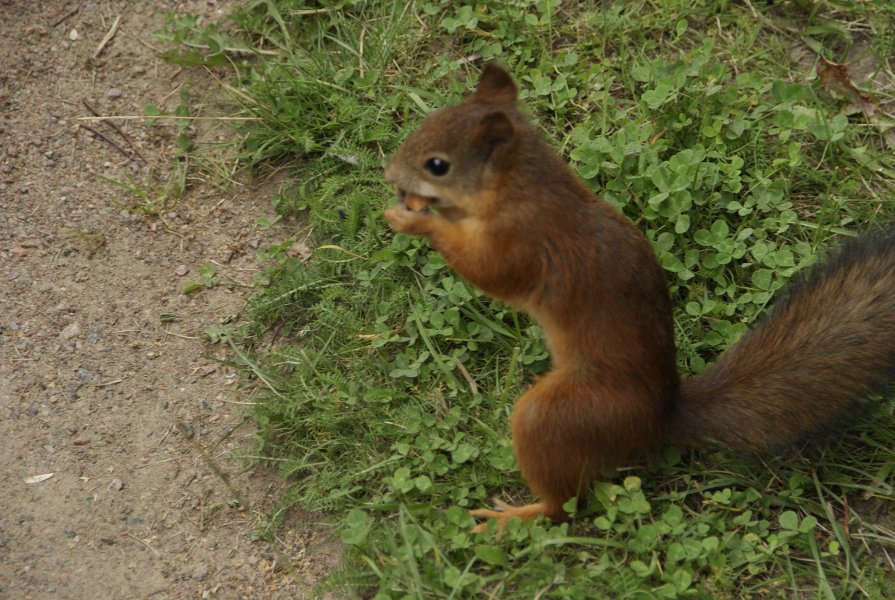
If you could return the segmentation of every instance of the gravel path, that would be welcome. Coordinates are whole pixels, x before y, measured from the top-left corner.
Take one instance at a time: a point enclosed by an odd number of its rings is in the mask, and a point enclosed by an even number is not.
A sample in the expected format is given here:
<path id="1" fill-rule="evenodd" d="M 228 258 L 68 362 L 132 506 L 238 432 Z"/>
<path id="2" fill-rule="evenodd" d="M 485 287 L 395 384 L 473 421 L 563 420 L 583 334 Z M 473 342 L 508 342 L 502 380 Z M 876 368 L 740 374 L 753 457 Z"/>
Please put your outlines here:
<path id="1" fill-rule="evenodd" d="M 233 452 L 248 445 L 252 431 L 243 414 L 251 393 L 241 388 L 236 373 L 217 361 L 230 358 L 224 348 L 208 345 L 202 331 L 240 313 L 256 271 L 255 248 L 290 235 L 288 229 L 259 231 L 253 219 L 271 212 L 269 201 L 277 182 L 223 189 L 192 179 L 186 196 L 150 219 L 121 207 L 139 203 L 136 197 L 100 178 L 147 183 L 150 169 L 159 185 L 145 188 L 158 198 L 173 161 L 175 130 L 171 124 L 147 128 L 139 121 L 117 120 L 121 133 L 108 123 L 78 120 L 94 111 L 102 115 L 140 115 L 150 102 L 170 114 L 180 101 L 179 90 L 188 85 L 197 111 L 211 86 L 203 75 L 159 62 L 154 49 L 161 45 L 150 33 L 163 25 L 162 11 L 174 9 L 217 20 L 228 7 L 226 2 L 108 2 L 0 0 L 0 440 L 0 598 L 296 598 L 338 563 L 338 547 L 311 515 L 290 514 L 276 546 L 254 539 L 255 526 L 282 486 L 275 472 L 229 460 Z M 188 295 L 180 293 L 185 283 L 200 280 L 199 267 L 216 262 L 221 285 Z M 97 56 L 97 49 L 119 16 L 118 28 Z M 227 134 L 212 127 L 201 135 L 206 138 Z M 229 486 L 215 470 L 229 474 Z"/>

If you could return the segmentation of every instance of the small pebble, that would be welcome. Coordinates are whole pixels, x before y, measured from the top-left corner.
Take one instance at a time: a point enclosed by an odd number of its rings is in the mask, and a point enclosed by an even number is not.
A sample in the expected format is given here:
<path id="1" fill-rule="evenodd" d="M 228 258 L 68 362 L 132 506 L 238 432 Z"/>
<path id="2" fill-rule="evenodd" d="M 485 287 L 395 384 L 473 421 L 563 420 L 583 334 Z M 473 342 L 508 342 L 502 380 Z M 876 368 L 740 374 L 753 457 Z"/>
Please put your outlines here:
<path id="1" fill-rule="evenodd" d="M 208 565 L 200 564 L 193 571 L 191 576 L 193 580 L 199 581 L 204 580 L 207 576 L 209 570 L 207 566 Z"/>
<path id="2" fill-rule="evenodd" d="M 112 88 L 108 90 L 107 94 L 106 94 L 108 98 L 117 98 L 121 96 L 122 95 L 122 91 L 118 88 Z"/>
<path id="3" fill-rule="evenodd" d="M 120 491 L 124 488 L 124 484 L 122 480 L 116 478 L 111 481 L 107 487 L 108 491 Z"/>
<path id="4" fill-rule="evenodd" d="M 78 322 L 73 322 L 64 328 L 60 333 L 60 337 L 66 340 L 73 338 L 79 335 L 81 331 L 80 326 Z"/>

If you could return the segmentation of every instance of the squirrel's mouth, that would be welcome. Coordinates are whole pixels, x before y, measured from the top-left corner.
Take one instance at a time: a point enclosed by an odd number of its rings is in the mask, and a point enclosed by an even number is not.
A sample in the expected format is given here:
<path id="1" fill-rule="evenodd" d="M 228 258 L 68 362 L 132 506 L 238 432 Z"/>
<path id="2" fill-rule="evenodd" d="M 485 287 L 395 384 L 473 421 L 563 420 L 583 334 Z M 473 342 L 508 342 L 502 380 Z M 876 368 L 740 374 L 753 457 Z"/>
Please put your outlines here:
<path id="1" fill-rule="evenodd" d="M 449 201 L 439 196 L 427 196 L 407 191 L 396 186 L 395 188 L 399 203 L 404 204 L 409 210 L 419 213 L 428 213 L 433 209 L 442 218 L 452 222 L 456 222 L 466 217 L 467 213 Z"/>
<path id="2" fill-rule="evenodd" d="M 411 193 L 405 190 L 398 188 L 396 190 L 399 201 L 407 205 L 407 207 L 416 212 L 423 212 L 428 211 L 431 206 L 437 208 L 445 204 L 440 197 L 432 196 L 427 196 Z"/>

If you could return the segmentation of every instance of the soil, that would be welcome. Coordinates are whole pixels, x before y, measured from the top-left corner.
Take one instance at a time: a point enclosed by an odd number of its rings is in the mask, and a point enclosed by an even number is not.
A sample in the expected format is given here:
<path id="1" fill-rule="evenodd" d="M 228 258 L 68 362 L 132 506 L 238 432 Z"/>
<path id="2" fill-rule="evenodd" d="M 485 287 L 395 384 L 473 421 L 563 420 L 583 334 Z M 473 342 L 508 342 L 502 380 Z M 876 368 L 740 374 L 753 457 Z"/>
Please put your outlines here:
<path id="1" fill-rule="evenodd" d="M 255 249 L 290 236 L 290 229 L 259 229 L 254 218 L 269 214 L 277 182 L 219 187 L 193 174 L 184 196 L 151 217 L 138 210 L 164 199 L 164 180 L 173 176 L 176 125 L 169 121 L 149 127 L 139 119 L 85 121 L 93 109 L 100 115 L 141 115 L 148 103 L 171 115 L 180 101 L 179 91 L 188 85 L 195 110 L 218 93 L 211 77 L 197 70 L 182 70 L 156 58 L 163 44 L 153 36 L 168 9 L 219 20 L 230 7 L 224 2 L 0 0 L 0 469 L 0 598 L 299 598 L 339 563 L 339 546 L 314 515 L 291 514 L 274 543 L 258 540 L 256 524 L 267 516 L 283 485 L 275 472 L 233 458 L 250 445 L 253 432 L 245 411 L 252 398 L 226 360 L 232 358 L 226 347 L 210 344 L 204 329 L 240 317 L 257 271 Z M 219 284 L 184 295 L 183 285 L 201 280 L 199 267 L 213 262 Z M 197 134 L 213 140 L 233 134 L 213 122 Z M 150 194 L 142 199 L 103 178 L 140 186 Z M 114 36 L 96 51 L 120 15 Z"/>

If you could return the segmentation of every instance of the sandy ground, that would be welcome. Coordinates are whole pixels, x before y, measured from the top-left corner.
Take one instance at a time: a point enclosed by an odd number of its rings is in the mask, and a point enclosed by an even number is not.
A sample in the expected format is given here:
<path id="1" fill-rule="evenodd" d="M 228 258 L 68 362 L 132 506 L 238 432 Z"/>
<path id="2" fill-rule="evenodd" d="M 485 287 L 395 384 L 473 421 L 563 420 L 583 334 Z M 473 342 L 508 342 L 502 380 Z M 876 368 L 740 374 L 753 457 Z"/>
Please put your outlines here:
<path id="1" fill-rule="evenodd" d="M 252 394 L 220 359 L 229 358 L 226 349 L 209 344 L 202 331 L 240 314 L 256 274 L 255 249 L 290 235 L 288 229 L 260 230 L 253 219 L 268 214 L 276 182 L 216 187 L 194 178 L 184 198 L 152 218 L 122 208 L 138 204 L 138 198 L 99 178 L 146 183 L 151 169 L 157 182 L 170 175 L 176 131 L 171 124 L 148 128 L 138 121 L 118 120 L 124 136 L 105 122 L 79 121 L 90 114 L 84 100 L 101 115 L 140 115 L 150 102 L 169 114 L 177 107 L 181 86 L 189 86 L 197 108 L 215 92 L 206 75 L 166 64 L 155 57 L 161 44 L 151 33 L 162 26 L 162 12 L 173 9 L 219 20 L 227 2 L 0 0 L 0 555 L 0 598 L 298 598 L 338 563 L 338 545 L 312 515 L 290 515 L 276 543 L 255 540 L 256 524 L 270 509 L 282 484 L 275 472 L 231 459 L 234 452 L 249 446 L 252 430 L 244 415 Z M 185 283 L 200 280 L 199 266 L 216 262 L 221 284 L 186 296 L 180 292 Z M 96 58 L 96 49 L 119 15 L 118 30 Z M 210 460 L 229 477 L 230 485 L 209 464 Z M 119 147 L 85 130 L 87 124 Z"/>

